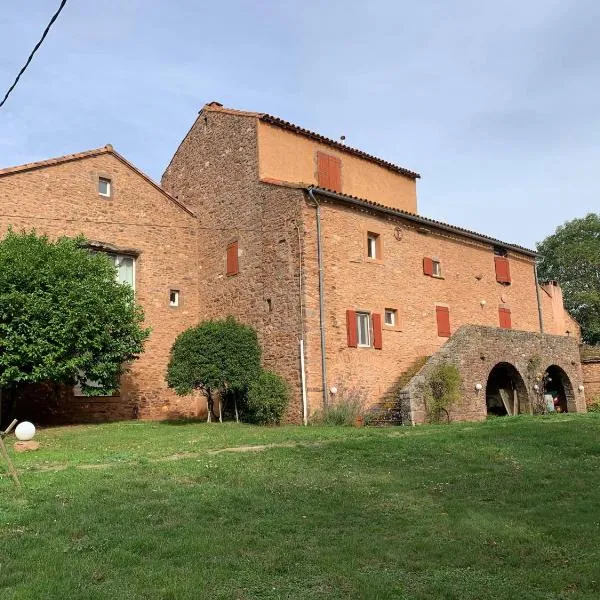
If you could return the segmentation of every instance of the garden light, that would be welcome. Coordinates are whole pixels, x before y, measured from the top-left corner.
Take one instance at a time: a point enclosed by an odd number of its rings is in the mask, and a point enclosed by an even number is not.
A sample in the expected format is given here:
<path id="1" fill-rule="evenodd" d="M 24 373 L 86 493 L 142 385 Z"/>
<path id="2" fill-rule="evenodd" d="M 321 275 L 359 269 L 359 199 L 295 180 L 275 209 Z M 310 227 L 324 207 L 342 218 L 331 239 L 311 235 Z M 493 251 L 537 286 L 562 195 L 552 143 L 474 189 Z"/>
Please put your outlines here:
<path id="1" fill-rule="evenodd" d="M 27 421 L 23 421 L 16 426 L 15 433 L 16 438 L 20 441 L 27 441 L 32 440 L 34 436 L 36 431 L 35 427 L 32 423 Z"/>

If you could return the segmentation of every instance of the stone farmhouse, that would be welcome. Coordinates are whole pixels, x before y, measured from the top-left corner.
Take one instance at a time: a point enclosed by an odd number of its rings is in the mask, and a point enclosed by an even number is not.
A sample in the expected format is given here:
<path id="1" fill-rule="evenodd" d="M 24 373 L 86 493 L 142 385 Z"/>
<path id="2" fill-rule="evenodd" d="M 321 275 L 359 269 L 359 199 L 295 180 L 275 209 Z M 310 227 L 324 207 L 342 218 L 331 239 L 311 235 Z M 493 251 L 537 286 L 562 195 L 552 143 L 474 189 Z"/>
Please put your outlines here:
<path id="1" fill-rule="evenodd" d="M 551 393 L 562 410 L 585 411 L 585 385 L 579 349 L 579 327 L 564 309 L 558 282 L 537 283 L 534 251 L 419 215 L 417 206 L 416 173 L 267 114 L 233 110 L 213 101 L 203 107 L 157 185 L 109 146 L 64 157 L 0 170 L 0 230 L 34 228 L 51 236 L 84 234 L 93 246 L 113 256 L 121 279 L 133 285 L 153 332 L 144 354 L 132 367 L 115 397 L 82 397 L 73 389 L 62 389 L 59 395 L 40 388 L 25 394 L 18 410 L 32 420 L 57 422 L 139 418 L 166 418 L 205 415 L 206 405 L 202 396 L 179 397 L 165 387 L 164 377 L 170 348 L 178 333 L 202 320 L 232 315 L 256 328 L 262 344 L 264 365 L 285 376 L 294 394 L 286 418 L 299 424 L 325 404 L 359 398 L 386 422 L 420 423 L 427 417 L 422 383 L 439 363 L 455 363 L 461 374 L 461 402 L 449 410 L 451 419 L 483 419 L 488 414 L 527 412 Z"/>

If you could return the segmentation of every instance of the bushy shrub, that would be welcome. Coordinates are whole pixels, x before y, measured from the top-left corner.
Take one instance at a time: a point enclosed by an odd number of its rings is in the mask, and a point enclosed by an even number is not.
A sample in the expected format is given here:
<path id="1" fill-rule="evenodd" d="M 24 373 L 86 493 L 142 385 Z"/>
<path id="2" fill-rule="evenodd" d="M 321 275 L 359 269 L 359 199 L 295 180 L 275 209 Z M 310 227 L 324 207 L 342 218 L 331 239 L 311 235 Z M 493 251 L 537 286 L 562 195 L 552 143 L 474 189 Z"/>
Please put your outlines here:
<path id="1" fill-rule="evenodd" d="M 355 424 L 358 417 L 362 415 L 362 406 L 358 403 L 354 401 L 343 401 L 331 404 L 316 413 L 312 419 L 315 424 L 329 425 L 334 426 L 351 426 Z"/>
<path id="2" fill-rule="evenodd" d="M 315 424 L 338 426 L 354 426 L 359 418 L 364 418 L 364 409 L 365 401 L 363 392 L 356 389 L 347 390 L 343 385 L 339 385 L 338 391 L 336 400 L 315 413 L 311 420 Z"/>
<path id="3" fill-rule="evenodd" d="M 436 366 L 426 379 L 424 394 L 426 404 L 427 414 L 429 422 L 437 423 L 445 420 L 449 420 L 448 408 L 460 399 L 460 392 L 461 378 L 457 367 L 451 364 L 444 363 Z"/>
<path id="4" fill-rule="evenodd" d="M 587 412 L 598 413 L 600 413 L 600 396 L 596 396 L 592 401 L 587 407 Z"/>
<path id="5" fill-rule="evenodd" d="M 286 381 L 278 375 L 270 371 L 262 371 L 256 380 L 249 385 L 248 391 L 242 418 L 246 421 L 258 424 L 278 424 L 284 415 L 289 402 L 290 393 Z"/>

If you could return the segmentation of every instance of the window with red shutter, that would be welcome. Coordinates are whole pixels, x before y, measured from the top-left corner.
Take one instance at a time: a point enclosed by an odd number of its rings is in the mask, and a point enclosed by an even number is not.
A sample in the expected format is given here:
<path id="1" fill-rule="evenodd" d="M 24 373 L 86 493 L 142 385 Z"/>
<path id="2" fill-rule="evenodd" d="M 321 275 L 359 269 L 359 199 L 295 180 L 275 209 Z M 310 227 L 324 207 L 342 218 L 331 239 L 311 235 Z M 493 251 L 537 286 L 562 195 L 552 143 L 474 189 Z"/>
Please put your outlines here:
<path id="1" fill-rule="evenodd" d="M 496 277 L 497 282 L 508 284 L 511 284 L 510 266 L 508 258 L 504 256 L 494 256 L 495 263 L 495 267 Z"/>
<path id="2" fill-rule="evenodd" d="M 340 192 L 342 191 L 341 180 L 341 161 L 338 157 L 332 156 L 322 152 L 317 152 L 317 179 L 319 187 L 329 189 Z"/>
<path id="3" fill-rule="evenodd" d="M 382 349 L 382 321 L 381 314 L 377 313 L 373 313 L 372 316 L 373 343 L 373 347 L 376 349 Z"/>
<path id="4" fill-rule="evenodd" d="M 450 326 L 449 311 L 449 307 L 440 306 L 436 306 L 436 313 L 438 336 L 441 337 L 450 337 L 451 333 Z"/>
<path id="5" fill-rule="evenodd" d="M 423 260 L 423 273 L 428 276 L 433 276 L 433 262 L 432 258 L 428 257 L 424 257 Z"/>
<path id="6" fill-rule="evenodd" d="M 357 324 L 357 319 L 355 310 L 346 310 L 347 341 L 348 347 L 357 347 L 358 343 Z"/>
<path id="7" fill-rule="evenodd" d="M 499 307 L 499 324 L 501 328 L 510 329 L 512 328 L 511 315 L 510 309 L 503 307 Z"/>
<path id="8" fill-rule="evenodd" d="M 227 245 L 226 264 L 226 272 L 227 276 L 231 276 L 239 274 L 238 251 L 238 242 L 234 241 Z"/>

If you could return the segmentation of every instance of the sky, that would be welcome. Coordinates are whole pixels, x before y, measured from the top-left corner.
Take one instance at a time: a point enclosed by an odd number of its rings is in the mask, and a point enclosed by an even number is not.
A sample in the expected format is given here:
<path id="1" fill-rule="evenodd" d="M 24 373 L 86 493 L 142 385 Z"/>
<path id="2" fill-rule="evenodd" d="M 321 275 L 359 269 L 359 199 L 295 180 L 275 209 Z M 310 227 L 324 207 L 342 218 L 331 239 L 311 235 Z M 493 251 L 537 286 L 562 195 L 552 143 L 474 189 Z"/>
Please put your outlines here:
<path id="1" fill-rule="evenodd" d="M 69 0 L 46 40 L 0 114 L 0 168 L 94 148 L 109 143 L 157 182 L 203 104 L 216 100 L 229 107 L 269 113 L 338 140 L 344 134 L 349 145 L 420 173 L 418 200 L 420 214 L 474 230 L 510 242 L 532 247 L 566 221 L 600 209 L 600 3 L 595 0 L 416 1 L 386 0 L 309 0 L 201 2 L 190 0 Z M 3 97 L 58 5 L 60 0 L 4 1 L 0 19 L 0 92 Z"/>

